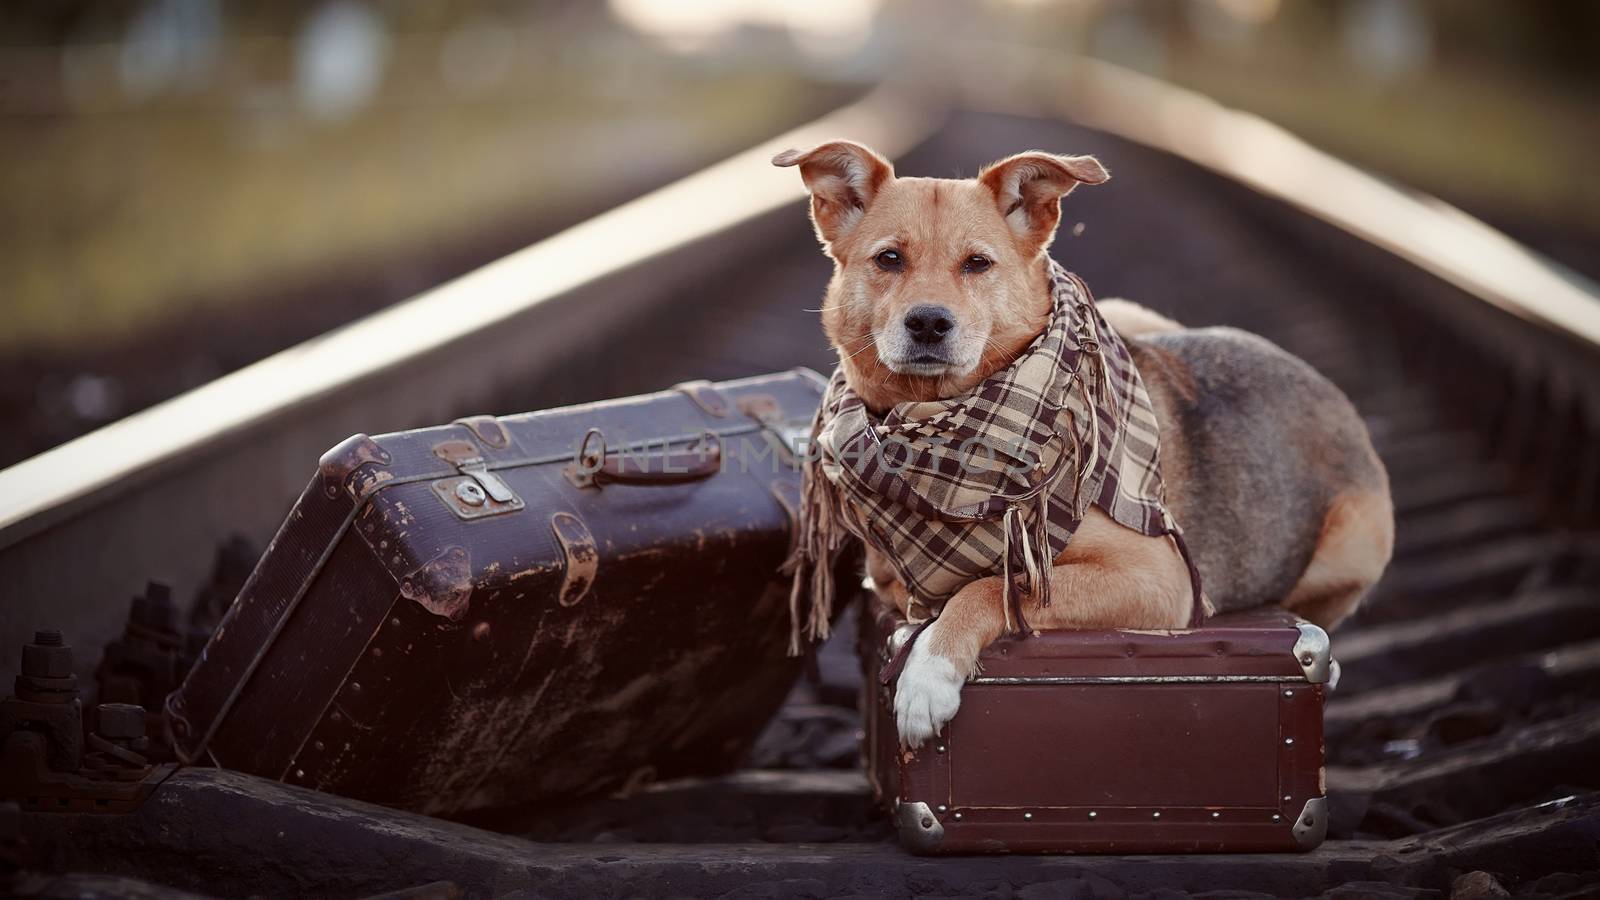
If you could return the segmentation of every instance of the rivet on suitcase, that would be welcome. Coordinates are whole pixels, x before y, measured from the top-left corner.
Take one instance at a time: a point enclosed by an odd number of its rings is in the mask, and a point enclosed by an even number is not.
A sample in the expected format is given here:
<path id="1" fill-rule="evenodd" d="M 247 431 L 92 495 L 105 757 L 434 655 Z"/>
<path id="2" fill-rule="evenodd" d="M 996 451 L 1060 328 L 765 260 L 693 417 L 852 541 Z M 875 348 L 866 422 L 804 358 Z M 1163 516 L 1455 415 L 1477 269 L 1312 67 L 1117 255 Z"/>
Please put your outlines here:
<path id="1" fill-rule="evenodd" d="M 328 454 L 181 688 L 168 701 L 174 743 L 181 757 L 428 814 L 446 815 L 616 790 L 658 778 L 723 772 L 736 766 L 792 684 L 799 664 L 788 656 L 788 581 L 776 572 L 788 550 L 799 486 L 792 441 L 807 432 L 822 386 L 814 372 L 800 371 L 718 384 L 696 382 L 659 394 L 349 440 Z"/>
<path id="2" fill-rule="evenodd" d="M 1308 850 L 1320 844 L 1327 829 L 1322 714 L 1331 657 L 1327 633 L 1275 607 L 1218 617 L 1193 632 L 1061 631 L 1000 639 L 980 654 L 981 674 L 964 686 L 960 711 L 935 740 L 911 752 L 900 748 L 894 720 L 893 685 L 882 684 L 879 674 L 911 629 L 896 611 L 875 600 L 865 604 L 861 629 L 867 769 L 876 798 L 894 819 L 903 845 L 918 853 L 1042 852 L 1065 853 L 1147 853 Z"/>

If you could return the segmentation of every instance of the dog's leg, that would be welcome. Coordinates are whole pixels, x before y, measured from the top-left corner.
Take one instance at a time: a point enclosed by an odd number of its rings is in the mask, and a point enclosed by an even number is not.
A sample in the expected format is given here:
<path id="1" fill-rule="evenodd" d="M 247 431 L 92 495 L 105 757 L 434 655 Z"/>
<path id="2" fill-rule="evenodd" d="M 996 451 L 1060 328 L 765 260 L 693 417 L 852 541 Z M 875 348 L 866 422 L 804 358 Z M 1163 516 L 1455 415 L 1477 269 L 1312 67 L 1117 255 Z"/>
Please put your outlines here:
<path id="1" fill-rule="evenodd" d="M 865 569 L 876 593 L 898 611 L 903 618 L 909 618 L 910 599 L 908 591 L 887 559 L 871 547 L 867 547 L 865 554 Z"/>
<path id="2" fill-rule="evenodd" d="M 1170 538 L 1152 538 L 1122 527 L 1093 509 L 1051 571 L 1052 604 L 1042 607 L 1033 599 L 1024 600 L 1024 616 L 1034 629 L 1179 628 L 1187 625 L 1193 599 L 1187 569 Z M 959 710 L 961 684 L 973 675 L 979 652 L 1001 634 L 1005 626 L 1002 579 L 988 576 L 966 586 L 948 601 L 936 621 L 924 631 L 913 647 L 897 684 L 895 699 L 897 723 L 902 743 L 914 748 L 937 733 Z"/>
<path id="3" fill-rule="evenodd" d="M 1325 516 L 1321 533 L 1307 569 L 1283 603 L 1284 607 L 1322 628 L 1330 630 L 1356 609 L 1368 590 L 1380 577 L 1392 554 L 1394 534 L 1393 511 L 1388 491 L 1341 495 L 1335 499 Z"/>

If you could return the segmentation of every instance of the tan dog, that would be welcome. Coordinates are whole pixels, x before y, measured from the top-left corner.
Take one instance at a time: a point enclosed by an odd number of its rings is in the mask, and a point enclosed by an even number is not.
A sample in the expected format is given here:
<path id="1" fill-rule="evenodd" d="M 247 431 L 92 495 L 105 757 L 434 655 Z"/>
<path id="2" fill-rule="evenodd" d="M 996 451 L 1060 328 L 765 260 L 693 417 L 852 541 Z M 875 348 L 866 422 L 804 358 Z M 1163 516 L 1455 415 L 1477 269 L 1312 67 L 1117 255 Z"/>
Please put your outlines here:
<path id="1" fill-rule="evenodd" d="M 1387 475 L 1351 402 L 1309 366 L 1259 337 L 1229 328 L 1189 329 L 1126 301 L 1106 301 L 1099 309 L 1128 342 L 1161 423 L 1161 471 L 1169 507 L 1186 534 L 1209 600 L 1219 612 L 1277 602 L 1327 629 L 1352 612 L 1390 560 L 1394 520 Z M 965 180 L 896 177 L 889 163 L 866 147 L 842 141 L 775 156 L 775 166 L 798 166 L 811 195 L 811 219 L 835 270 L 822 311 L 823 330 L 839 354 L 850 387 L 877 413 L 903 402 L 948 398 L 964 393 L 1014 360 L 1046 326 L 1051 308 L 1046 254 L 1060 219 L 1059 201 L 1079 183 L 1100 184 L 1110 176 L 1096 159 L 1031 152 L 1010 157 Z M 1050 572 L 1053 604 L 1025 603 L 1026 620 L 1035 628 L 1181 628 L 1188 620 L 1192 599 L 1186 567 L 1170 537 L 1148 537 L 1115 523 L 1097 507 L 1087 516 Z M 1004 630 L 1001 579 L 986 576 L 958 591 L 914 646 L 896 688 L 897 723 L 903 742 L 914 747 L 938 732 L 954 716 L 980 651 Z M 885 561 L 868 554 L 868 574 L 905 612 L 909 599 Z"/>

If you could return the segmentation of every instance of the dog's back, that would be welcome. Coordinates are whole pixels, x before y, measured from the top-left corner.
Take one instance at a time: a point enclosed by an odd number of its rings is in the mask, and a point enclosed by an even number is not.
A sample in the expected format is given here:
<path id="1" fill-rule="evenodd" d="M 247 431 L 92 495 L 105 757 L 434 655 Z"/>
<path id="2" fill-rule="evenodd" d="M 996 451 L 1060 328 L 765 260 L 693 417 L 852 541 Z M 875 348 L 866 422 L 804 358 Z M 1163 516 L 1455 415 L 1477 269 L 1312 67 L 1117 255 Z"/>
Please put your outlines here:
<path id="1" fill-rule="evenodd" d="M 1211 602 L 1220 612 L 1279 601 L 1320 624 L 1331 625 L 1354 608 L 1364 590 L 1389 561 L 1394 529 L 1386 474 L 1357 411 L 1339 389 L 1304 362 L 1258 336 L 1230 327 L 1148 331 L 1128 341 L 1162 423 L 1162 467 L 1171 509 L 1185 531 Z M 1351 589 L 1353 570 L 1374 573 L 1359 588 Z M 1338 574 L 1318 580 L 1324 568 Z"/>

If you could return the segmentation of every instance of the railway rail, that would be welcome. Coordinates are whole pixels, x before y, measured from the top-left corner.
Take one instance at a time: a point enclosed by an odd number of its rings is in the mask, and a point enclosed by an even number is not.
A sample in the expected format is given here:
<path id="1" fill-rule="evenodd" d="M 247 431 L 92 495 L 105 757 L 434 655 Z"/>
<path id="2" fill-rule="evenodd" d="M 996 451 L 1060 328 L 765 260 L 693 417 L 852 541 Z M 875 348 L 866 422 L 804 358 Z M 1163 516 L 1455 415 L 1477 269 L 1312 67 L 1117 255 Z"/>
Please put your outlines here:
<path id="1" fill-rule="evenodd" d="M 1230 324 L 1258 332 L 1303 357 L 1341 385 L 1366 418 L 1393 484 L 1399 528 L 1395 562 L 1364 610 L 1333 634 L 1343 676 L 1326 709 L 1330 840 L 1308 855 L 915 859 L 894 846 L 853 763 L 857 674 L 848 627 L 821 653 L 821 681 L 799 686 L 746 772 L 568 809 L 526 811 L 468 824 L 438 822 L 210 770 L 180 770 L 139 811 L 121 819 L 67 816 L 30 827 L 58 869 L 117 873 L 215 895 L 303 891 L 350 897 L 447 880 L 474 896 L 528 890 L 545 897 L 660 895 L 729 896 L 1173 896 L 1223 887 L 1280 896 L 1449 896 L 1458 877 L 1484 871 L 1515 895 L 1577 898 L 1600 892 L 1600 294 L 1473 221 L 1383 186 L 1260 122 L 1108 67 L 1039 61 L 1002 95 L 950 79 L 948 111 L 886 93 L 773 146 L 836 130 L 885 147 L 902 173 L 946 175 L 1027 147 L 1097 154 L 1115 179 L 1069 196 L 1054 254 L 1103 296 L 1129 296 L 1191 325 Z M 735 203 L 718 192 L 762 177 L 702 175 L 673 202 L 698 199 L 718 210 L 708 225 L 535 293 L 519 282 L 584 257 L 686 208 L 641 202 L 552 251 L 533 248 L 380 323 L 389 336 L 426 325 L 429 313 L 494 295 L 401 358 L 359 360 L 369 322 L 340 335 L 337 378 L 260 400 L 255 416 L 169 436 L 162 454 L 118 461 L 117 476 L 78 486 L 46 484 L 0 518 L 0 575 L 7 575 L 3 653 L 14 653 L 23 630 L 80 621 L 79 645 L 103 645 L 123 609 L 103 601 L 142 581 L 151 557 L 178 570 L 181 591 L 196 587 L 226 526 L 260 537 L 295 494 L 310 459 L 344 434 L 637 392 L 692 378 L 724 378 L 831 361 L 812 313 L 828 274 L 790 187 Z M 199 505 L 203 524 L 134 539 L 60 607 L 19 591 L 43 590 L 41 566 L 148 516 Z M 94 460 L 182 417 L 168 417 L 0 475 L 0 489 Z M 231 475 L 246 463 L 270 474 L 262 484 L 236 487 Z M 583 322 L 540 335 L 582 307 Z M 763 168 L 767 145 L 736 162 Z"/>

